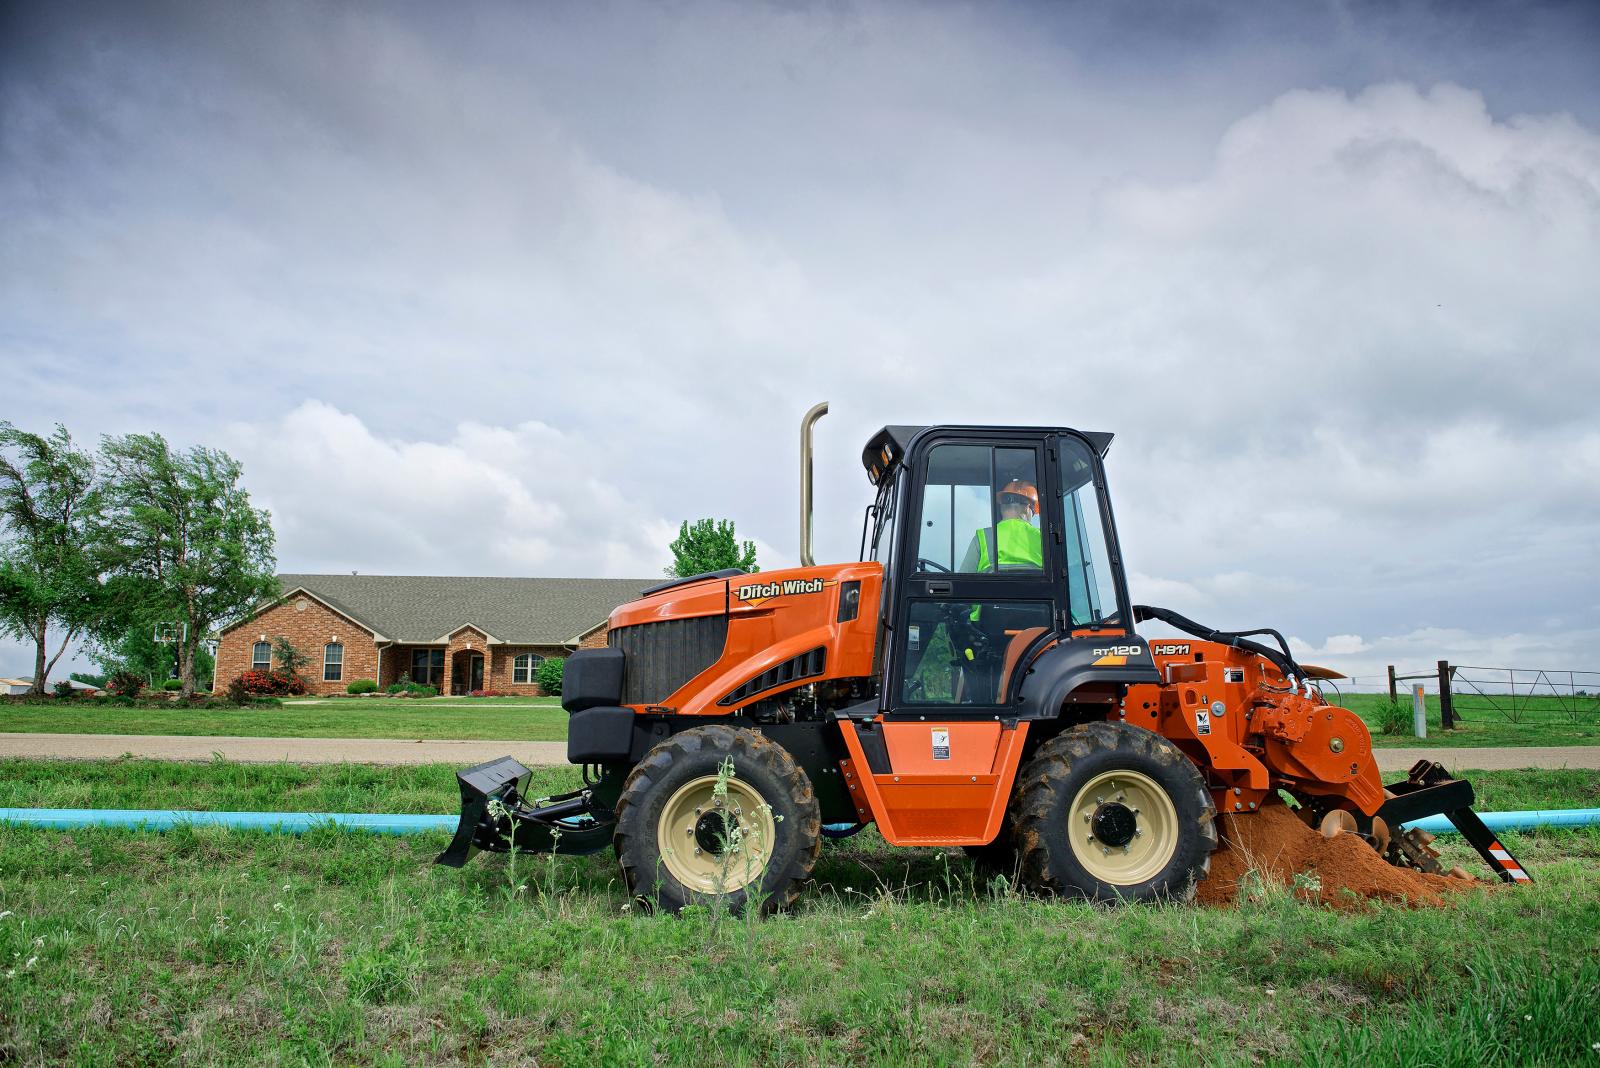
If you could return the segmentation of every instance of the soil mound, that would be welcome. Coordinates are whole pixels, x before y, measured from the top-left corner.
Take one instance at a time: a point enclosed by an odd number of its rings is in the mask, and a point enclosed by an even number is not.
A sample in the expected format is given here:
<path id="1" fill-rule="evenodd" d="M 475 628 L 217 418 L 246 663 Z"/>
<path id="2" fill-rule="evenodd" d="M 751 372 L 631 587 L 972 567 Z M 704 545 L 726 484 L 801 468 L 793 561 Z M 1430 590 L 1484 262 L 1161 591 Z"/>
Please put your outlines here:
<path id="1" fill-rule="evenodd" d="M 1481 884 L 1465 880 L 1392 867 L 1361 838 L 1350 833 L 1328 838 L 1305 824 L 1284 804 L 1269 804 L 1253 814 L 1219 814 L 1220 844 L 1212 859 L 1210 874 L 1198 887 L 1197 900 L 1203 904 L 1226 906 L 1235 903 L 1242 878 L 1253 868 L 1269 884 L 1285 887 L 1293 885 L 1297 874 L 1306 873 L 1294 893 L 1303 900 L 1316 901 L 1337 908 L 1352 908 L 1372 899 L 1422 906 L 1444 905 L 1446 895 Z"/>

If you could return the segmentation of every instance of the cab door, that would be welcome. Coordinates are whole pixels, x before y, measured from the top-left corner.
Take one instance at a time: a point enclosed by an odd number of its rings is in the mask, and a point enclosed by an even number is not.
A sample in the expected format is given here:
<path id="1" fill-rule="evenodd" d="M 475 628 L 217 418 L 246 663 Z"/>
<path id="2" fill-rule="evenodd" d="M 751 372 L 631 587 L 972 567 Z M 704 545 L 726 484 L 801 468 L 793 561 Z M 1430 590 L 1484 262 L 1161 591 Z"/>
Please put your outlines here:
<path id="1" fill-rule="evenodd" d="M 1005 710 L 1016 664 L 1028 648 L 1056 630 L 1066 611 L 1054 482 L 1042 437 L 1016 438 L 953 435 L 922 444 L 905 508 L 898 592 L 883 708 L 889 716 L 992 719 Z"/>

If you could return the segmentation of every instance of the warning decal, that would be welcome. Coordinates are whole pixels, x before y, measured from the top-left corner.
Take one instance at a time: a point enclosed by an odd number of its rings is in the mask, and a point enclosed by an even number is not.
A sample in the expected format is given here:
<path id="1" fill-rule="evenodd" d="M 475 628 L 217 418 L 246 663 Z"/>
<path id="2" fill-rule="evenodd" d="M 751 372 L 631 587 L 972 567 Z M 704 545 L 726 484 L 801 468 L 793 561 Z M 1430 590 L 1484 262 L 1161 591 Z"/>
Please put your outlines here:
<path id="1" fill-rule="evenodd" d="M 942 729 L 933 729 L 932 734 L 932 757 L 936 760 L 950 760 L 949 731 Z"/>
<path id="2" fill-rule="evenodd" d="M 1197 735 L 1206 736 L 1211 733 L 1210 711 L 1205 708 L 1198 708 L 1195 713 L 1196 731 Z"/>

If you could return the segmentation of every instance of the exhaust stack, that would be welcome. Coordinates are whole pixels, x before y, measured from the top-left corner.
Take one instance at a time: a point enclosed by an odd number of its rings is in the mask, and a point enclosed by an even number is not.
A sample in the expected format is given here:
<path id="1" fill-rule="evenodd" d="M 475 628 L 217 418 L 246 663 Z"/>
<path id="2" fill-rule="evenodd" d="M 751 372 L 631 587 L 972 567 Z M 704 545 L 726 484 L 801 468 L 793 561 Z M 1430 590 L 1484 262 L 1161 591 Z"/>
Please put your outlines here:
<path id="1" fill-rule="evenodd" d="M 802 566 L 814 566 L 811 547 L 813 487 L 812 462 L 812 427 L 829 409 L 829 402 L 820 402 L 812 407 L 802 418 L 800 448 L 800 562 Z"/>

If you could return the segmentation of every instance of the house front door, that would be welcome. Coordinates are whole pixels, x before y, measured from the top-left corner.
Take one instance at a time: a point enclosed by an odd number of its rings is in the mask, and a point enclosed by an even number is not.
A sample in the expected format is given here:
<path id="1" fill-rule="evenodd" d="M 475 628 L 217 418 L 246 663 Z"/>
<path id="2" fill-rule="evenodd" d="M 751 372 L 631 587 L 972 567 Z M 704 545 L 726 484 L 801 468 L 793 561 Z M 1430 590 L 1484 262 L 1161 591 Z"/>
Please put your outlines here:
<path id="1" fill-rule="evenodd" d="M 472 654 L 469 673 L 470 679 L 469 692 L 483 689 L 484 681 L 484 672 L 485 658 L 480 654 Z"/>

